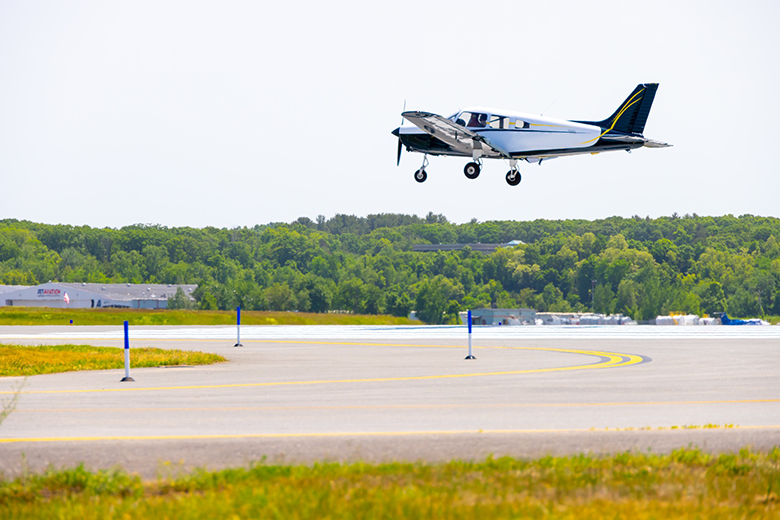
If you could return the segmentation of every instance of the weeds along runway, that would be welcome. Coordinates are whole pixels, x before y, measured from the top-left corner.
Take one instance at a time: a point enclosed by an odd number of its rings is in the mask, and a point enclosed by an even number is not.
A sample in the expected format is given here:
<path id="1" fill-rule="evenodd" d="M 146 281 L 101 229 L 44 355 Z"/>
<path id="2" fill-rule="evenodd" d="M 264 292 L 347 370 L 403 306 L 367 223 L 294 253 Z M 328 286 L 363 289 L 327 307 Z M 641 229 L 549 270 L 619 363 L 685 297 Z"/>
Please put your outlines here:
<path id="1" fill-rule="evenodd" d="M 55 374 L 26 378 L 16 410 L 0 425 L 0 469 L 6 476 L 51 465 L 70 466 L 83 462 L 90 468 L 121 466 L 152 478 L 158 470 L 192 466 L 223 467 L 260 461 L 277 462 L 481 459 L 489 455 L 533 456 L 587 452 L 613 453 L 632 449 L 662 451 L 693 445 L 712 451 L 731 451 L 747 445 L 766 450 L 780 443 L 780 327 L 528 327 L 474 328 L 474 360 L 466 361 L 467 339 L 465 327 L 270 327 L 241 327 L 242 348 L 235 348 L 236 327 L 130 327 L 131 347 L 179 348 L 219 353 L 230 362 L 202 367 L 131 369 L 135 383 L 120 383 L 124 370 Z M 123 331 L 118 327 L 0 327 L 0 342 L 22 344 L 71 343 L 121 347 Z M 23 378 L 0 378 L 0 398 L 8 400 Z"/>

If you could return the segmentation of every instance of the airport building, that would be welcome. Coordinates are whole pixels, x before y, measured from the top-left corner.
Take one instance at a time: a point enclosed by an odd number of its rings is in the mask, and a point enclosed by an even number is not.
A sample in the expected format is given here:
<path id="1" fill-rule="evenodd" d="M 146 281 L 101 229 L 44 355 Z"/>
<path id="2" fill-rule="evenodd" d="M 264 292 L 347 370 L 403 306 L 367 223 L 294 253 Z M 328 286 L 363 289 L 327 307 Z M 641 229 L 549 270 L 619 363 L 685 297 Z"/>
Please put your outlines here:
<path id="1" fill-rule="evenodd" d="M 0 286 L 0 306 L 76 308 L 122 308 L 145 309 L 167 309 L 168 298 L 173 297 L 180 287 L 193 302 L 192 294 L 198 285 L 134 284 L 109 284 L 52 282 L 33 286 Z"/>

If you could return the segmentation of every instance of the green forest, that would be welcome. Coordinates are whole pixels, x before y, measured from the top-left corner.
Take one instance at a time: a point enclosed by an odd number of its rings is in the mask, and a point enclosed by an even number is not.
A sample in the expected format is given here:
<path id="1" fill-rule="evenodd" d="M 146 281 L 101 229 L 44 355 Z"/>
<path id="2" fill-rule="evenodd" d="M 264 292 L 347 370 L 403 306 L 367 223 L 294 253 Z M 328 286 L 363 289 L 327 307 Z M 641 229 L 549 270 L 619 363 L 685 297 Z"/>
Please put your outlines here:
<path id="1" fill-rule="evenodd" d="M 673 215 L 654 219 L 613 217 L 600 220 L 473 221 L 462 224 L 450 223 L 444 215 L 430 213 L 424 217 L 396 214 L 302 218 L 295 221 L 229 229 L 130 225 L 119 229 L 43 224 L 11 219 L 0 220 L 0 284 L 31 285 L 47 282 L 136 283 L 198 284 L 194 306 L 200 309 L 294 310 L 319 313 L 332 311 L 405 316 L 412 310 L 427 323 L 454 322 L 459 311 L 495 305 L 503 308 L 530 307 L 539 311 L 621 313 L 639 321 L 670 313 L 712 314 L 724 310 L 737 317 L 780 315 L 780 219 L 747 215 L 711 217 Z M 511 241 L 523 242 L 485 254 L 467 248 L 444 252 L 412 252 L 414 244 L 484 243 L 505 244 Z M 185 309 L 194 305 L 187 298 L 173 298 L 170 306 Z"/>

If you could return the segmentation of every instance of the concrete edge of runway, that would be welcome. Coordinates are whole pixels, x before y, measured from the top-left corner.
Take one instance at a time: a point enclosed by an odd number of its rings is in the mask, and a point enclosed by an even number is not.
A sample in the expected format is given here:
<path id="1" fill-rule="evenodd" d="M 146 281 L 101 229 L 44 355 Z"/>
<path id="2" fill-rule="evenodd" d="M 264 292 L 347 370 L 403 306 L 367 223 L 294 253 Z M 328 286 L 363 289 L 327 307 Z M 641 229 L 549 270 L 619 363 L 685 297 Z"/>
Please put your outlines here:
<path id="1" fill-rule="evenodd" d="M 70 468 L 82 464 L 89 470 L 105 470 L 118 467 L 147 479 L 189 472 L 196 468 L 215 470 L 259 464 L 310 464 L 327 462 L 346 463 L 364 462 L 371 463 L 404 462 L 434 464 L 453 460 L 482 461 L 489 457 L 539 458 L 545 456 L 566 456 L 581 455 L 604 456 L 627 452 L 663 454 L 682 448 L 697 448 L 708 453 L 734 453 L 746 447 L 759 451 L 768 451 L 780 446 L 780 427 L 769 430 L 729 428 L 721 429 L 604 431 L 581 432 L 475 433 L 412 435 L 402 438 L 353 436 L 222 439 L 218 441 L 188 440 L 60 442 L 56 451 L 47 443 L 21 443 L 0 445 L 0 472 L 5 479 L 14 478 L 29 472 L 40 473 L 49 467 Z M 137 455 L 142 450 L 146 456 L 139 459 Z"/>

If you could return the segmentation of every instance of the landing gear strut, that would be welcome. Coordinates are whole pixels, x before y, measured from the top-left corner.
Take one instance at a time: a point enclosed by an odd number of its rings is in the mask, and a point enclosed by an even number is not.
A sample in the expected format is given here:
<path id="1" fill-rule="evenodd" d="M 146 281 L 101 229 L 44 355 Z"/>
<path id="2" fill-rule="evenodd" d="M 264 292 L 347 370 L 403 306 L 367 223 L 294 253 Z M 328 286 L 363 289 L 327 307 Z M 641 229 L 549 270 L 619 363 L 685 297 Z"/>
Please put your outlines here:
<path id="1" fill-rule="evenodd" d="M 464 168 L 464 173 L 468 179 L 475 179 L 479 176 L 481 169 L 480 162 L 469 162 Z"/>
<path id="2" fill-rule="evenodd" d="M 521 175 L 516 165 L 516 160 L 510 160 L 510 169 L 506 176 L 506 181 L 510 186 L 514 186 L 518 185 L 521 181 Z"/>
<path id="3" fill-rule="evenodd" d="M 506 181 L 510 186 L 514 186 L 518 185 L 521 181 L 521 175 L 519 171 L 515 169 L 509 171 L 506 175 Z"/>
<path id="4" fill-rule="evenodd" d="M 418 169 L 414 174 L 415 180 L 419 183 L 424 183 L 427 178 L 427 174 L 425 169 L 428 164 L 427 156 L 424 156 L 423 163 L 420 169 Z"/>

